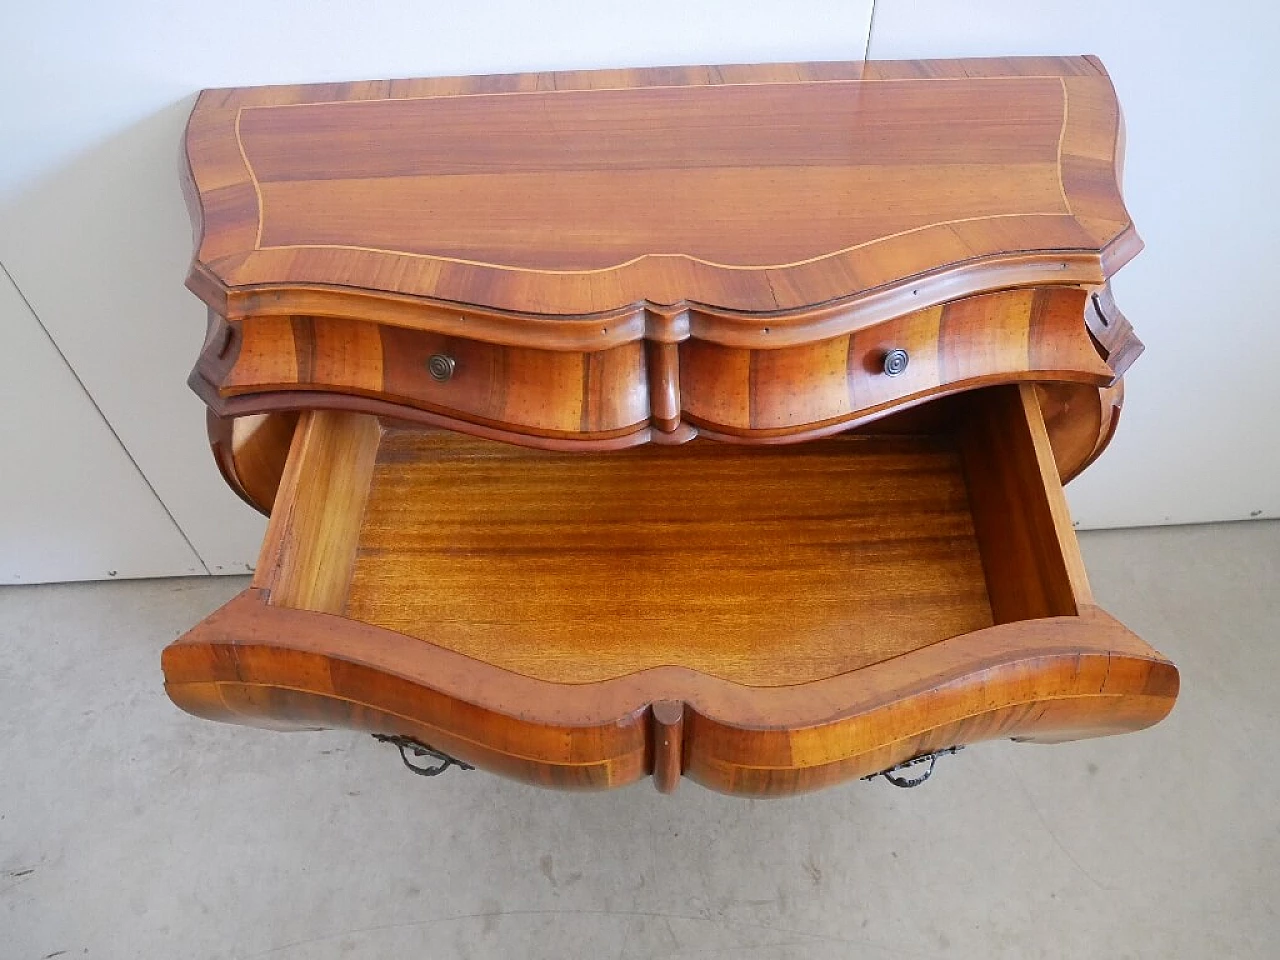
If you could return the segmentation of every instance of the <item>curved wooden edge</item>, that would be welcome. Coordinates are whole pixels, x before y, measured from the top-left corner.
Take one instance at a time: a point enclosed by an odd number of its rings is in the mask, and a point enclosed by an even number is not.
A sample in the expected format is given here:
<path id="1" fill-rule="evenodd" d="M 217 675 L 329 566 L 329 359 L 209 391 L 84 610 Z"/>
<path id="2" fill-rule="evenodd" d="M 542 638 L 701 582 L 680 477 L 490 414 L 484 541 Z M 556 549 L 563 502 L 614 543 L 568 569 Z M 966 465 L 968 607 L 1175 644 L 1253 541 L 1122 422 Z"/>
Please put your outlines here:
<path id="1" fill-rule="evenodd" d="M 1145 350 L 1145 346 L 1135 333 L 1131 324 L 1115 303 L 1109 283 L 1091 294 L 1084 313 L 1085 324 L 1099 354 L 1112 370 L 1116 379 L 1122 377 L 1133 363 Z"/>
<path id="2" fill-rule="evenodd" d="M 1050 286 L 1100 286 L 1122 263 L 1108 269 L 1101 252 L 1066 248 L 1013 254 L 999 253 L 933 268 L 850 294 L 764 312 L 735 310 L 732 305 L 707 304 L 681 299 L 667 304 L 641 298 L 595 313 L 545 314 L 392 292 L 376 293 L 318 283 L 258 284 L 246 288 L 227 284 L 202 264 L 194 263 L 186 281 L 188 288 L 229 321 L 276 316 L 358 317 L 376 323 L 505 345 L 568 351 L 597 351 L 644 339 L 658 343 L 678 343 L 693 337 L 726 346 L 763 349 L 780 348 L 853 333 L 900 315 L 955 300 L 1008 289 Z M 1142 249 L 1140 240 L 1136 249 L 1124 249 L 1124 263 Z"/>
<path id="3" fill-rule="evenodd" d="M 1104 275 L 1098 253 L 1066 248 L 1008 254 L 998 253 L 943 265 L 850 295 L 797 309 L 751 313 L 689 303 L 688 336 L 731 347 L 764 349 L 781 348 L 858 332 L 882 322 L 953 301 L 1000 291 L 1033 288 L 1091 286 L 1102 282 Z"/>
<path id="4" fill-rule="evenodd" d="M 341 617 L 270 606 L 261 592 L 250 588 L 163 651 L 166 688 L 176 704 L 196 715 L 254 725 L 335 726 L 412 735 L 474 764 L 536 783 L 566 786 L 615 786 L 656 771 L 660 787 L 673 784 L 676 752 L 670 741 L 675 729 L 683 732 L 679 763 L 683 773 L 714 789 L 757 795 L 796 793 L 889 767 L 933 744 L 965 743 L 996 737 L 1067 739 L 1141 729 L 1167 715 L 1178 693 L 1178 673 L 1172 665 L 1103 611 L 1084 606 L 1081 616 L 1009 623 L 958 637 L 850 673 L 795 687 L 753 688 L 671 665 L 592 684 L 558 684 L 522 676 L 416 639 Z M 674 707 L 652 707 L 666 700 L 685 703 L 677 721 Z"/>
<path id="5" fill-rule="evenodd" d="M 1103 411 L 1103 420 L 1100 428 L 1097 442 L 1092 451 L 1081 463 L 1068 480 L 1077 475 L 1092 464 L 1110 444 L 1116 432 L 1122 412 L 1124 399 L 1124 382 L 1119 378 L 1113 385 L 1100 391 L 1100 401 Z"/>
<path id="6" fill-rule="evenodd" d="M 741 445 L 773 445 L 799 443 L 851 430 L 934 400 L 1001 383 L 1057 381 L 1079 383 L 1090 389 L 1097 389 L 1097 377 L 1072 371 L 1023 371 L 1010 375 L 978 377 L 944 384 L 928 391 L 856 411 L 842 417 L 784 430 L 759 429 L 738 433 L 705 423 L 686 414 L 669 429 L 645 423 L 630 432 L 604 435 L 550 436 L 527 433 L 371 397 L 336 392 L 299 390 L 222 396 L 214 386 L 195 372 L 188 383 L 217 420 L 254 415 L 320 409 L 364 413 L 408 424 L 439 428 L 531 448 L 565 452 L 622 450 L 647 443 L 683 444 L 697 437 Z M 238 481 L 227 480 L 239 492 Z"/>
<path id="7" fill-rule="evenodd" d="M 193 385 L 208 405 L 206 416 L 211 451 L 223 479 L 240 498 L 263 514 L 269 515 L 288 455 L 290 437 L 299 412 L 308 409 L 337 409 L 374 413 L 392 425 L 439 427 L 521 446 L 567 452 L 622 449 L 646 443 L 679 445 L 699 437 L 718 442 L 760 445 L 778 445 L 796 443 L 864 427 L 935 399 L 983 385 L 968 382 L 920 396 L 863 410 L 848 418 L 812 425 L 799 432 L 787 434 L 759 431 L 746 437 L 679 420 L 672 431 L 647 427 L 625 436 L 605 439 L 545 438 L 477 425 L 430 413 L 419 417 L 415 410 L 389 403 L 324 393 L 313 394 L 285 393 L 236 397 L 225 403 L 210 384 L 205 388 L 193 375 Z M 1061 483 L 1067 483 L 1098 459 L 1113 438 L 1123 405 L 1123 379 L 1099 388 L 1092 383 L 1035 381 Z M 258 421 L 251 431 L 239 426 L 242 420 Z"/>
<path id="8" fill-rule="evenodd" d="M 292 436 L 298 420 L 298 413 L 291 411 L 235 418 L 223 417 L 206 409 L 206 427 L 214 460 L 225 482 L 244 502 L 269 517 L 284 472 Z"/>
<path id="9" fill-rule="evenodd" d="M 300 411 L 308 409 L 352 409 L 352 404 L 338 401 L 333 393 L 310 396 L 291 394 L 265 395 L 277 399 L 261 408 L 246 396 L 241 413 L 234 410 L 226 415 L 214 411 L 210 393 L 196 389 L 211 407 L 206 412 L 211 451 L 223 479 L 244 502 L 269 516 L 287 457 L 292 426 Z M 855 417 L 813 426 L 800 433 L 785 435 L 758 434 L 743 438 L 680 420 L 673 431 L 645 428 L 627 436 L 608 440 L 544 438 L 482 427 L 436 415 L 416 417 L 413 410 L 370 400 L 367 411 L 361 404 L 353 412 L 372 412 L 390 425 L 439 427 L 521 446 L 565 452 L 622 449 L 647 443 L 677 446 L 699 437 L 718 442 L 761 445 L 778 445 L 796 443 L 864 427 L 940 397 L 941 393 L 859 412 Z M 1067 483 L 1093 463 L 1113 439 L 1123 404 L 1123 380 L 1101 389 L 1089 383 L 1036 383 L 1061 483 Z M 232 438 L 240 418 L 269 420 L 268 428 L 253 432 L 253 449 L 238 451 Z"/>
<path id="10" fill-rule="evenodd" d="M 189 382 L 193 390 L 219 418 L 237 418 L 256 414 L 328 410 L 368 414 L 400 423 L 444 429 L 482 438 L 538 449 L 567 452 L 621 450 L 651 442 L 664 443 L 684 443 L 696 436 L 694 429 L 682 423 L 673 431 L 661 431 L 642 423 L 631 432 L 619 434 L 571 436 L 549 436 L 521 433 L 508 429 L 371 397 L 323 391 L 286 391 L 223 397 L 218 394 L 215 387 L 193 374 Z"/>
<path id="11" fill-rule="evenodd" d="M 258 511 L 266 514 L 270 513 L 270 502 L 263 504 L 251 497 L 239 476 L 233 453 L 233 443 L 232 438 L 234 419 L 217 415 L 210 409 L 206 409 L 206 430 L 213 458 L 223 480 L 241 500 Z M 287 446 L 284 452 L 287 459 Z M 281 475 L 284 470 L 281 464 Z"/>
<path id="12" fill-rule="evenodd" d="M 1126 126 L 1123 109 L 1108 71 L 1096 55 L 1085 55 L 1083 59 L 1107 82 L 1110 94 L 1109 101 L 1113 111 L 1111 152 L 1112 164 L 1108 183 L 1102 180 L 1107 198 L 1117 203 L 1119 209 L 1125 209 L 1121 194 L 1122 189 L 1127 142 Z M 1141 252 L 1145 246 L 1126 210 L 1127 221 L 1118 232 L 1101 247 L 1101 257 L 1104 273 L 1109 278 Z M 1097 160 L 1092 151 L 1085 147 L 1074 154 L 1076 160 L 1087 158 Z M 1096 180 L 1096 165 L 1092 165 Z"/>
<path id="13" fill-rule="evenodd" d="M 1111 384 L 1097 388 L 1081 384 L 1037 382 L 1036 389 L 1061 483 L 1068 483 L 1094 462 L 1111 442 L 1117 428 L 1124 400 L 1124 382 L 1119 378 Z"/>
<path id="14" fill-rule="evenodd" d="M 1139 235 L 1134 225 L 1131 221 L 1117 236 L 1101 249 L 1101 263 L 1104 275 L 1109 279 L 1120 269 L 1131 261 L 1145 248 L 1145 244 Z"/>
<path id="15" fill-rule="evenodd" d="M 500 309 L 464 302 L 389 292 L 374 291 L 316 283 L 260 284 L 244 287 L 227 286 L 207 269 L 193 270 L 187 281 L 188 289 L 207 300 L 209 278 L 220 287 L 213 297 L 224 304 L 223 315 L 232 321 L 256 317 L 291 316 L 359 318 L 390 326 L 482 340 L 489 343 L 563 351 L 600 351 L 642 339 L 678 341 L 687 337 L 687 324 L 651 319 L 642 303 L 626 304 L 610 309 L 572 314 L 541 314 L 516 308 Z"/>
<path id="16" fill-rule="evenodd" d="M 203 91 L 188 123 L 182 174 L 198 242 L 187 285 L 214 309 L 231 319 L 282 314 L 365 317 L 382 323 L 509 344 L 579 350 L 603 349 L 639 337 L 673 343 L 692 335 L 733 346 L 765 347 L 841 335 L 910 309 L 1011 286 L 1102 283 L 1142 248 L 1119 192 L 1123 152 L 1123 121 L 1111 82 L 1097 58 L 1004 58 L 973 60 L 698 66 L 549 75 L 528 74 Z M 607 272 L 599 285 L 584 281 L 573 298 L 560 283 L 551 299 L 540 298 L 528 283 L 509 283 L 515 268 L 476 264 L 457 274 L 442 260 L 434 286 L 373 291 L 334 285 L 329 267 L 333 251 L 260 249 L 256 233 L 260 202 L 236 134 L 241 109 L 272 105 L 467 95 L 627 86 L 1017 77 L 1058 77 L 1074 106 L 1066 112 L 1060 147 L 1061 176 L 1072 210 L 1059 216 L 1035 215 L 1025 250 L 1012 254 L 1001 244 L 1013 217 L 991 235 L 983 223 L 941 223 L 871 241 L 872 255 L 859 261 L 854 251 L 836 251 L 805 265 L 728 268 L 686 258 L 688 277 L 695 277 L 711 295 L 692 299 L 651 263 L 674 255 L 651 256 Z M 383 278 L 407 274 L 396 252 L 358 251 Z M 757 317 L 792 317 L 790 328 L 763 334 Z M 954 254 L 945 262 L 923 252 L 931 247 Z M 491 294 L 484 305 L 473 301 L 478 286 Z M 1098 142 L 1109 121 L 1112 143 Z M 540 320 L 536 335 L 528 329 L 533 318 Z M 476 281 L 488 269 L 492 282 Z"/>
<path id="17" fill-rule="evenodd" d="M 196 106 L 185 122 L 182 140 L 179 146 L 179 180 L 192 231 L 193 252 L 188 275 L 189 289 L 193 278 L 201 288 L 217 296 L 216 289 L 222 285 L 216 277 L 211 276 L 199 261 L 199 252 L 203 244 L 205 234 L 204 211 L 202 196 L 197 183 L 191 151 L 191 127 L 201 100 L 204 95 L 203 91 L 197 98 Z M 203 293 L 197 293 L 204 299 Z"/>
<path id="18" fill-rule="evenodd" d="M 966 378 L 943 383 L 924 391 L 856 410 L 835 418 L 788 428 L 755 428 L 741 431 L 707 423 L 700 418 L 686 413 L 685 417 L 698 431 L 698 436 L 722 442 L 749 445 L 772 445 L 796 443 L 829 436 L 872 423 L 891 415 L 918 407 L 932 401 L 1002 384 L 1051 382 L 1078 385 L 1091 392 L 1099 386 L 1099 377 L 1082 371 L 1066 370 L 1026 370 Z"/>

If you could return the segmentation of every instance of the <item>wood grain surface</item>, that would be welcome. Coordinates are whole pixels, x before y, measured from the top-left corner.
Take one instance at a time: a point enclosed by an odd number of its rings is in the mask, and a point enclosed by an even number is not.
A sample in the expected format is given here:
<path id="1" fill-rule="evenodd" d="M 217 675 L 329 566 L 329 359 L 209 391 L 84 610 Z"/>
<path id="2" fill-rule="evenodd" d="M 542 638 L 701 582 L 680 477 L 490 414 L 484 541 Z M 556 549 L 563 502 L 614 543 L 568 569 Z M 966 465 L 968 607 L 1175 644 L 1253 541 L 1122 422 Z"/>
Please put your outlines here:
<path id="1" fill-rule="evenodd" d="M 505 346 L 341 318 L 311 317 L 262 317 L 240 323 L 234 360 L 220 380 L 219 395 L 227 398 L 281 392 L 326 392 L 363 396 L 545 436 L 606 437 L 639 430 L 650 421 L 643 343 L 633 342 L 590 353 Z M 435 379 L 428 370 L 431 356 L 448 356 L 455 370 L 446 382 Z"/>
<path id="2" fill-rule="evenodd" d="M 755 796 L 791 795 L 868 774 L 939 748 L 996 737 L 1050 741 L 1142 729 L 1168 714 L 1179 691 L 1175 667 L 1094 605 L 1061 486 L 1099 455 L 1116 429 L 1126 370 L 1143 348 L 1106 281 L 1142 247 L 1119 194 L 1124 132 L 1113 88 L 1095 57 L 684 67 L 206 90 L 186 130 L 184 185 L 198 243 L 187 285 L 209 304 L 209 329 L 190 383 L 209 408 L 209 440 L 227 483 L 271 517 L 253 586 L 164 651 L 165 686 L 176 704 L 200 716 L 283 729 L 336 726 L 410 736 L 484 769 L 548 786 L 608 789 L 649 775 L 664 793 L 686 776 L 718 791 Z"/>
<path id="3" fill-rule="evenodd" d="M 746 441 L 756 438 L 797 436 L 838 429 L 842 423 L 940 395 L 992 383 L 1026 381 L 1082 382 L 1100 386 L 1113 382 L 1114 373 L 1099 356 L 1081 320 L 1087 297 L 1083 290 L 1063 288 L 1003 292 L 972 297 L 916 312 L 843 336 L 780 349 L 741 349 L 691 339 L 680 346 L 681 395 L 686 419 L 709 435 Z M 889 376 L 884 372 L 884 357 L 893 349 L 907 350 L 909 361 L 901 375 Z"/>
<path id="4" fill-rule="evenodd" d="M 1052 740 L 1140 729 L 1167 714 L 1178 691 L 1174 667 L 1092 605 L 1034 386 L 1012 384 L 941 400 L 903 420 L 923 433 L 880 432 L 780 448 L 747 448 L 706 443 L 595 455 L 556 454 L 383 425 L 363 414 L 316 412 L 301 416 L 254 587 L 165 651 L 166 686 L 176 703 L 201 716 L 283 728 L 341 726 L 413 736 L 486 769 L 545 785 L 604 789 L 650 774 L 665 792 L 683 775 L 726 792 L 766 796 L 805 791 L 876 771 L 931 749 L 991 737 Z"/>
<path id="5" fill-rule="evenodd" d="M 1079 616 L 996 625 L 840 676 L 799 686 L 748 688 L 678 667 L 663 667 L 596 684 L 556 684 L 515 674 L 423 641 L 345 618 L 270 605 L 251 588 L 163 651 L 166 689 L 176 704 L 199 717 L 277 729 L 339 727 L 412 736 L 486 770 L 545 786 L 596 790 L 621 786 L 655 772 L 653 717 L 648 705 L 658 699 L 684 702 L 682 774 L 718 791 L 753 796 L 779 796 L 805 792 L 878 771 L 939 747 L 1006 737 L 1047 742 L 1139 730 L 1167 716 L 1179 691 L 1175 667 L 1097 607 L 1083 607 Z M 670 759 L 659 770 L 665 785 Z"/>
<path id="6" fill-rule="evenodd" d="M 223 89 L 202 92 L 187 130 L 188 194 L 199 237 L 190 285 L 220 314 L 235 318 L 270 309 L 309 315 L 318 301 L 329 301 L 325 314 L 370 317 L 370 304 L 354 310 L 348 295 L 479 307 L 569 319 L 650 304 L 689 304 L 749 313 L 799 310 L 911 284 L 922 306 L 1010 284 L 1100 283 L 1140 247 L 1117 185 L 1119 112 L 1107 74 L 1091 57 L 694 67 Z"/>
<path id="7" fill-rule="evenodd" d="M 957 443 L 946 437 L 846 437 L 763 451 L 706 442 L 602 454 L 556 455 L 445 433 L 397 431 L 384 435 L 368 496 L 345 616 L 414 636 L 527 676 L 584 684 L 671 663 L 754 687 L 796 684 L 852 670 L 992 623 Z"/>
<path id="8" fill-rule="evenodd" d="M 279 413 L 252 414 L 239 418 L 223 418 L 209 413 L 209 434 L 214 457 L 226 481 L 246 502 L 265 514 L 270 514 L 284 467 L 297 414 L 287 411 Z M 1115 434 L 1125 394 L 1122 378 L 1110 385 L 1099 388 L 1079 382 L 1036 382 L 1036 389 L 1058 474 L 1065 485 L 1101 454 Z M 860 433 L 910 433 L 937 420 L 932 404 L 908 404 L 903 408 L 873 413 L 868 419 L 840 425 Z M 648 431 L 623 436 L 619 448 L 630 447 L 651 438 Z M 673 350 L 667 345 L 650 345 L 650 370 L 661 368 L 652 358 L 655 352 Z M 496 429 L 482 428 L 493 438 L 511 440 L 514 436 Z M 667 387 L 667 396 L 678 397 L 678 384 Z M 576 450 L 586 445 L 570 440 L 565 446 Z M 617 441 L 598 442 L 598 450 Z M 529 445 L 528 438 L 516 436 L 517 440 Z M 316 398 L 331 396 L 317 393 Z"/>
<path id="9" fill-rule="evenodd" d="M 371 476 L 382 431 L 376 419 L 362 415 L 329 411 L 306 411 L 300 416 L 286 466 L 254 576 L 254 587 L 264 590 L 274 603 L 333 613 L 341 612 L 345 605 Z"/>
<path id="10" fill-rule="evenodd" d="M 1097 298 L 1078 288 L 1050 287 L 978 295 L 927 308 L 841 336 L 791 345 L 787 320 L 761 329 L 775 338 L 768 348 L 739 347 L 693 338 L 677 344 L 632 341 L 592 352 L 509 346 L 345 318 L 265 316 L 230 322 L 216 315 L 191 383 L 220 417 L 324 406 L 393 416 L 533 446 L 615 448 L 651 441 L 682 442 L 697 433 L 738 443 L 792 441 L 830 434 L 931 398 L 988 384 L 1030 381 L 1111 386 L 1117 375 L 1103 358 L 1110 353 L 1086 325 Z M 882 364 L 892 349 L 906 350 L 911 359 L 902 375 L 888 376 Z M 427 370 L 431 356 L 447 356 L 455 373 L 442 383 Z M 1137 342 L 1116 324 L 1103 333 L 1122 351 Z M 1059 416 L 1074 420 L 1078 412 L 1063 407 Z"/>
<path id="11" fill-rule="evenodd" d="M 274 503 L 285 467 L 298 415 L 292 412 L 273 414 L 257 414 L 234 418 L 220 417 L 211 411 L 206 411 L 206 428 L 214 459 L 224 480 L 241 499 L 261 512 L 269 514 Z"/>
<path id="12" fill-rule="evenodd" d="M 1111 386 L 1141 349 L 1104 282 L 1140 245 L 1119 195 L 1120 115 L 1107 74 L 1091 57 L 1016 59 L 699 67 L 214 90 L 201 94 L 186 133 L 187 192 L 200 241 L 188 284 L 211 305 L 211 328 L 190 383 L 219 418 L 323 408 L 371 413 L 549 449 L 615 449 L 647 442 L 680 443 L 700 433 L 716 439 L 768 443 L 824 436 L 949 392 L 1014 380 Z M 1076 439 L 1091 432 L 1096 412 L 1066 405 L 1056 415 Z M 905 376 L 889 379 L 878 366 L 888 349 L 912 354 Z M 425 369 L 434 354 L 452 358 L 457 375 L 439 383 Z"/>

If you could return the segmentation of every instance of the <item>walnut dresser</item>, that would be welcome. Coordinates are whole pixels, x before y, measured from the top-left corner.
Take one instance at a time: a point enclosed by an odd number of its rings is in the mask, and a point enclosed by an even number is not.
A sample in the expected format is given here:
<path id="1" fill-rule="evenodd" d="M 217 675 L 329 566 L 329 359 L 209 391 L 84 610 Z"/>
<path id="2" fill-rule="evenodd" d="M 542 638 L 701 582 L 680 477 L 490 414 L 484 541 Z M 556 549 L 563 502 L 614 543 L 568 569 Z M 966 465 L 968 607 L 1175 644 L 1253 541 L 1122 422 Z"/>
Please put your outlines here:
<path id="1" fill-rule="evenodd" d="M 186 132 L 185 183 L 197 241 L 188 286 L 209 305 L 209 329 L 190 382 L 207 406 L 212 453 L 228 484 L 271 519 L 252 586 L 163 652 L 166 691 L 180 707 L 202 717 L 277 729 L 353 728 L 379 735 L 425 772 L 466 765 L 548 786 L 610 788 L 650 776 L 666 792 L 682 777 L 742 795 L 787 795 L 889 770 L 901 784 L 923 778 L 901 766 L 991 737 L 1048 742 L 1137 730 L 1165 717 L 1178 693 L 1175 666 L 1093 603 L 1062 488 L 1108 445 L 1122 405 L 1122 376 L 1142 347 L 1112 299 L 1107 280 L 1142 247 L 1119 194 L 1124 129 L 1113 89 L 1099 61 L 1088 57 L 669 68 L 204 90 Z"/>

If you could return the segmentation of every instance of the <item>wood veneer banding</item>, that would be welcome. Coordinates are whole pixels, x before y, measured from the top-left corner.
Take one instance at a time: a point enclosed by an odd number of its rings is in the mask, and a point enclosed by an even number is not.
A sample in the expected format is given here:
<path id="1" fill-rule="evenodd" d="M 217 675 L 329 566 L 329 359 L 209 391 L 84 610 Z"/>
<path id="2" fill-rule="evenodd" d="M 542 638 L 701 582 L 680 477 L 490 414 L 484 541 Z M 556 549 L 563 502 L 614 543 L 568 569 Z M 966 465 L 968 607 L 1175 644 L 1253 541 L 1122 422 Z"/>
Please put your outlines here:
<path id="1" fill-rule="evenodd" d="M 214 458 L 232 488 L 272 516 L 252 587 L 164 651 L 166 686 L 175 703 L 200 716 L 284 729 L 336 726 L 412 737 L 484 769 L 554 787 L 609 788 L 649 775 L 667 793 L 684 777 L 729 793 L 769 797 L 815 789 L 945 747 L 993 737 L 1051 741 L 1141 729 L 1166 715 L 1178 693 L 1177 669 L 1094 605 L 1061 487 L 1104 449 L 1116 428 L 1126 370 L 1143 348 L 1111 297 L 1107 279 L 1142 247 L 1119 194 L 1124 130 L 1113 90 L 1097 58 L 1048 58 L 694 67 L 210 90 L 200 94 L 186 136 L 184 185 L 197 241 L 187 285 L 209 305 L 208 333 L 189 383 L 207 405 Z"/>
<path id="2" fill-rule="evenodd" d="M 272 725 L 349 726 L 416 735 L 479 766 L 548 785 L 608 788 L 653 772 L 662 790 L 673 788 L 676 769 L 716 789 L 764 796 L 806 790 L 872 771 L 929 748 L 993 736 L 1055 739 L 1135 729 L 1160 719 L 1176 695 L 1176 670 L 1091 604 L 1033 386 L 994 387 L 963 396 L 918 420 L 928 433 L 855 436 L 775 450 L 707 444 L 585 456 L 524 450 L 461 436 L 383 428 L 363 414 L 307 414 L 300 424 L 254 590 L 165 652 L 167 687 L 178 704 L 201 715 Z M 346 502 L 329 532 L 314 525 L 335 503 Z"/>
<path id="3" fill-rule="evenodd" d="M 204 91 L 187 132 L 188 193 L 201 237 L 190 284 L 222 315 L 241 318 L 261 308 L 264 295 L 292 312 L 353 287 L 444 306 L 451 302 L 558 317 L 593 315 L 639 303 L 700 305 L 742 312 L 798 310 L 914 284 L 923 306 L 1013 283 L 1100 283 L 1137 249 L 1116 181 L 1120 124 L 1112 86 L 1097 61 L 1081 57 L 986 60 L 697 67 Z M 1031 268 L 1018 282 L 1007 272 L 1019 259 Z M 501 204 L 502 216 L 487 216 L 488 204 Z M 705 230 L 715 220 L 731 228 Z"/>

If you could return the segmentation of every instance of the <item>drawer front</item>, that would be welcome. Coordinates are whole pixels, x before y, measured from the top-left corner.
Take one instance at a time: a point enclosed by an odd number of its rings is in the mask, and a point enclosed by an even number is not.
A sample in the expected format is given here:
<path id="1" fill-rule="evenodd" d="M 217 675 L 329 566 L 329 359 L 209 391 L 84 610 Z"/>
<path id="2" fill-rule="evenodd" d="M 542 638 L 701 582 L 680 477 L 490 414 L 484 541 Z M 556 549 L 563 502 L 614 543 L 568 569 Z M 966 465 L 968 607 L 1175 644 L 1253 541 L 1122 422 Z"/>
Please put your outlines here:
<path id="1" fill-rule="evenodd" d="M 348 319 L 313 317 L 254 317 L 239 323 L 239 350 L 219 386 L 220 395 L 229 397 L 268 392 L 315 391 L 345 393 L 423 409 L 454 418 L 542 436 L 615 436 L 638 430 L 648 421 L 648 405 L 643 345 L 637 341 L 597 352 L 556 351 L 507 346 Z"/>
<path id="2" fill-rule="evenodd" d="M 929 396 L 980 385 L 1021 380 L 1064 380 L 1104 385 L 1114 376 L 1090 340 L 1083 318 L 1086 292 L 1070 288 L 1008 291 L 968 298 L 917 312 L 843 336 L 803 345 L 775 349 L 744 349 L 691 339 L 680 346 L 680 383 L 683 412 L 689 421 L 703 428 L 739 436 L 783 436 L 835 424 Z M 895 350 L 905 352 L 905 367 L 892 373 L 886 367 Z"/>

